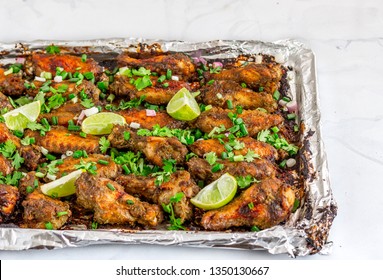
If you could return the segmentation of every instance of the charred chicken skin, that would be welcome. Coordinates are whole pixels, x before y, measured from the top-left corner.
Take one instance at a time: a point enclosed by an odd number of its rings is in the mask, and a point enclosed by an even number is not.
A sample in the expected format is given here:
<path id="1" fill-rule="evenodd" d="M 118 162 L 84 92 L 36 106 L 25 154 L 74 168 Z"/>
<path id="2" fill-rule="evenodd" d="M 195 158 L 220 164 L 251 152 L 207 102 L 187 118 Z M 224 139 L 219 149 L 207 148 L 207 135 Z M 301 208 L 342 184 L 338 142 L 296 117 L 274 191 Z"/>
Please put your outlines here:
<path id="1" fill-rule="evenodd" d="M 94 212 L 94 220 L 101 224 L 128 224 L 133 225 L 137 223 L 144 226 L 150 227 L 154 227 L 163 221 L 163 213 L 157 205 L 152 205 L 146 202 L 142 202 L 137 198 L 126 193 L 121 185 L 109 179 L 93 176 L 92 176 L 84 172 L 76 182 L 76 187 L 77 203 L 86 209 L 93 210 Z"/>
<path id="2" fill-rule="evenodd" d="M 16 187 L 3 184 L 0 184 L 0 224 L 7 220 L 13 213 L 14 211 L 20 195 L 18 190 Z"/>
<path id="3" fill-rule="evenodd" d="M 0 92 L 7 95 L 12 96 L 22 96 L 25 91 L 24 81 L 23 81 L 21 73 L 13 74 L 13 73 L 6 75 L 3 73 L 7 71 L 6 69 L 0 68 Z"/>

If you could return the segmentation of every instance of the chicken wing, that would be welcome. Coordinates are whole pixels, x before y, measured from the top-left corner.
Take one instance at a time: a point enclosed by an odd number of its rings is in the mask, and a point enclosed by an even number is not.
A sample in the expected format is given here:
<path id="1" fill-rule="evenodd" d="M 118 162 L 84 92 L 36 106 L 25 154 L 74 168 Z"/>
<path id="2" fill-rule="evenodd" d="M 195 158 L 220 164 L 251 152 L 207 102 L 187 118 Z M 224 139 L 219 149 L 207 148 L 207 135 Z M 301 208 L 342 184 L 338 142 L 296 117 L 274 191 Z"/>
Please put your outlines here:
<path id="1" fill-rule="evenodd" d="M 24 81 L 20 73 L 4 75 L 5 69 L 1 68 L 0 69 L 0 91 L 5 94 L 11 96 L 22 96 L 25 91 Z"/>
<path id="2" fill-rule="evenodd" d="M 190 220 L 193 215 L 192 206 L 189 200 L 197 194 L 200 189 L 199 188 L 190 177 L 190 174 L 186 171 L 178 171 L 170 175 L 170 180 L 161 184 L 160 186 L 155 186 L 155 178 L 151 177 L 138 176 L 133 174 L 127 175 L 122 175 L 116 178 L 116 181 L 124 187 L 127 193 L 140 196 L 148 200 L 161 206 L 163 204 L 169 204 L 171 197 L 180 192 L 184 192 L 184 197 L 179 202 L 174 205 L 175 214 L 183 220 L 181 221 Z"/>
<path id="3" fill-rule="evenodd" d="M 11 161 L 6 158 L 1 154 L 0 155 L 0 175 L 8 175 L 12 173 L 14 169 L 11 163 Z"/>
<path id="4" fill-rule="evenodd" d="M 248 130 L 249 136 L 256 136 L 259 131 L 267 129 L 271 127 L 276 126 L 283 122 L 283 117 L 279 115 L 265 113 L 261 111 L 257 110 L 244 110 L 242 114 L 238 114 L 237 118 L 242 118 Z M 194 125 L 202 131 L 209 134 L 214 127 L 218 127 L 222 125 L 227 129 L 233 126 L 233 121 L 229 118 L 228 113 L 231 112 L 230 110 L 218 108 L 213 108 L 209 110 L 202 112 L 200 116 L 197 119 Z"/>
<path id="5" fill-rule="evenodd" d="M 111 133 L 108 138 L 112 147 L 117 148 L 127 148 L 132 150 L 136 152 L 140 151 L 146 156 L 147 160 L 158 166 L 163 166 L 163 160 L 174 159 L 178 164 L 182 164 L 188 151 L 186 147 L 175 137 L 168 138 L 164 137 L 146 136 L 138 136 L 136 132 L 126 126 L 116 125 L 113 129 Z M 124 134 L 129 133 L 130 137 L 127 141 L 124 138 Z"/>
<path id="6" fill-rule="evenodd" d="M 215 172 L 212 171 L 212 166 L 204 159 L 194 157 L 186 163 L 189 171 L 196 180 L 201 180 L 209 183 L 216 180 L 224 174 L 228 173 L 235 177 L 239 177 L 240 176 L 244 177 L 248 175 L 259 180 L 269 177 L 274 177 L 276 172 L 274 165 L 267 160 L 263 159 L 256 159 L 252 162 L 232 162 L 228 160 L 217 160 L 217 163 L 223 164 L 223 169 L 219 171 Z"/>
<path id="7" fill-rule="evenodd" d="M 38 179 L 36 176 L 36 172 L 34 171 L 32 171 L 25 174 L 20 180 L 19 182 L 18 189 L 22 198 L 26 197 L 30 191 L 27 191 L 28 187 L 32 187 L 33 189 L 37 188 L 40 184 Z"/>
<path id="8" fill-rule="evenodd" d="M 279 83 L 282 77 L 283 73 L 283 68 L 278 64 L 272 63 L 264 64 L 250 63 L 246 65 L 236 68 L 227 69 L 223 69 L 220 73 L 213 73 L 205 72 L 205 78 L 208 80 L 230 80 L 234 81 L 238 83 L 245 83 L 249 87 L 257 91 L 262 87 L 266 93 L 272 93 L 279 88 Z"/>
<path id="9" fill-rule="evenodd" d="M 4 95 L 1 91 L 1 88 L 0 90 L 0 110 L 5 109 L 7 109 L 9 111 L 14 109 L 14 108 L 9 101 L 8 97 Z"/>
<path id="10" fill-rule="evenodd" d="M 120 167 L 108 156 L 103 155 L 99 154 L 92 154 L 84 158 L 78 158 L 76 159 L 71 156 L 64 159 L 62 164 L 57 166 L 58 170 L 56 176 L 60 177 L 71 172 L 76 170 L 75 165 L 79 165 L 82 160 L 85 163 L 91 162 L 95 163 L 97 168 L 96 173 L 97 171 L 97 176 L 108 178 L 115 178 L 120 172 Z M 108 164 L 99 164 L 100 159 L 103 163 L 108 162 Z"/>
<path id="11" fill-rule="evenodd" d="M 101 224 L 129 224 L 133 225 L 136 223 L 146 226 L 153 227 L 157 226 L 163 219 L 163 213 L 157 205 L 152 205 L 146 202 L 142 202 L 137 198 L 126 193 L 121 185 L 109 179 L 90 175 L 84 172 L 76 182 L 76 187 L 77 203 L 86 209 L 93 210 L 94 212 L 94 220 Z"/>
<path id="12" fill-rule="evenodd" d="M 35 191 L 27 195 L 26 199 L 23 201 L 22 205 L 24 208 L 23 219 L 23 223 L 20 227 L 31 228 L 44 229 L 48 227 L 48 224 L 52 226 L 53 229 L 60 229 L 67 221 L 72 214 L 68 202 L 63 202 L 57 199 L 54 199 L 41 193 L 37 189 Z M 60 213 L 60 215 L 56 214 Z"/>
<path id="13" fill-rule="evenodd" d="M 16 187 L 8 185 L 2 184 L 0 184 L 0 224 L 4 222 L 12 215 L 14 211 L 20 195 L 18 190 Z"/>
<path id="14" fill-rule="evenodd" d="M 148 58 L 138 59 L 131 57 L 128 53 L 124 53 L 119 55 L 117 59 L 120 67 L 126 66 L 132 68 L 136 68 L 143 67 L 157 73 L 161 75 L 166 74 L 167 70 L 171 70 L 173 75 L 176 75 L 185 80 L 186 80 L 195 74 L 196 69 L 190 57 L 184 54 L 180 53 L 159 55 Z"/>
<path id="15" fill-rule="evenodd" d="M 26 67 L 28 74 L 35 76 L 39 76 L 43 72 L 49 72 L 55 76 L 57 67 L 61 67 L 66 71 L 71 73 L 78 72 L 83 74 L 88 72 L 92 72 L 96 77 L 101 75 L 102 71 L 102 67 L 98 65 L 96 61 L 91 58 L 87 58 L 84 62 L 81 57 L 67 54 L 51 54 L 33 53 L 30 58 L 27 59 L 26 63 Z"/>
<path id="16" fill-rule="evenodd" d="M 66 102 L 63 105 L 56 109 L 51 110 L 49 113 L 40 114 L 38 121 L 39 121 L 44 118 L 46 118 L 52 125 L 53 123 L 52 117 L 57 117 L 57 124 L 60 126 L 68 126 L 68 122 L 71 120 L 75 122 L 85 108 L 79 103 Z"/>
<path id="17" fill-rule="evenodd" d="M 33 131 L 28 130 L 25 135 L 30 137 L 34 137 L 36 141 L 36 145 L 41 146 L 48 150 L 49 152 L 54 153 L 64 154 L 68 151 L 84 150 L 88 153 L 99 153 L 99 138 L 95 136 L 91 135 L 87 135 L 86 138 L 81 137 L 78 132 L 68 131 L 65 127 L 57 126 L 52 126 L 50 131 L 47 132 L 45 136 L 41 136 L 39 132 Z"/>
<path id="18" fill-rule="evenodd" d="M 113 83 L 109 87 L 111 92 L 118 96 L 124 97 L 129 96 L 130 99 L 139 98 L 145 95 L 145 101 L 150 102 L 148 103 L 159 105 L 163 105 L 167 104 L 170 100 L 180 89 L 185 88 L 189 90 L 193 90 L 195 88 L 195 84 L 190 84 L 186 82 L 169 80 L 165 82 L 169 85 L 164 88 L 163 84 L 158 82 L 158 77 L 155 76 L 151 77 L 152 86 L 147 87 L 139 91 L 134 84 L 130 83 L 131 78 L 124 76 L 120 75 L 116 75 Z"/>
<path id="19" fill-rule="evenodd" d="M 141 128 L 152 129 L 155 125 L 159 125 L 161 127 L 166 127 L 174 129 L 175 128 L 183 128 L 185 124 L 184 122 L 176 120 L 168 115 L 165 111 L 161 110 L 157 112 L 155 116 L 147 116 L 146 110 L 128 109 L 129 110 L 124 110 L 116 112 L 117 113 L 125 118 L 126 122 L 129 124 L 132 122 L 139 123 Z"/>
<path id="20" fill-rule="evenodd" d="M 25 167 L 27 167 L 28 170 L 36 170 L 37 168 L 42 155 L 39 147 L 35 145 L 31 145 L 27 146 L 21 146 L 20 151 L 21 155 L 24 159 L 24 163 Z"/>
<path id="21" fill-rule="evenodd" d="M 242 138 L 237 138 L 236 140 L 243 144 L 244 148 L 237 150 L 234 149 L 233 151 L 235 155 L 246 155 L 250 149 L 262 158 L 267 159 L 273 161 L 278 159 L 278 153 L 276 149 L 272 146 L 264 142 L 258 141 L 251 137 L 244 137 Z M 223 152 L 227 152 L 226 147 L 225 149 L 225 144 L 221 144 L 218 139 L 210 139 L 206 140 L 195 141 L 192 145 L 189 145 L 189 149 L 194 153 L 200 157 L 202 157 L 207 153 L 211 152 L 215 152 L 219 157 Z M 229 139 L 224 139 L 225 143 L 227 143 Z"/>
<path id="22" fill-rule="evenodd" d="M 244 88 L 236 82 L 228 80 L 218 80 L 211 84 L 207 84 L 201 88 L 201 98 L 205 104 L 209 104 L 216 107 L 224 108 L 228 108 L 228 102 L 229 100 L 234 107 L 238 106 L 242 106 L 243 109 L 252 109 L 263 108 L 269 112 L 274 112 L 277 108 L 277 104 L 272 95 L 265 92 L 255 92 L 248 88 Z"/>
<path id="23" fill-rule="evenodd" d="M 286 185 L 278 179 L 274 178 L 268 178 L 257 184 L 254 184 L 244 191 L 230 203 L 223 207 L 216 210 L 209 211 L 204 214 L 201 221 L 201 225 L 208 230 L 225 230 L 234 227 L 244 226 L 248 227 L 255 226 L 262 229 L 274 226 L 284 221 L 289 215 L 293 207 L 295 199 L 295 195 L 290 186 Z"/>
<path id="24" fill-rule="evenodd" d="M 0 143 L 3 143 L 9 140 L 13 142 L 16 146 L 18 148 L 21 146 L 20 139 L 11 133 L 11 132 L 4 123 L 0 123 Z"/>

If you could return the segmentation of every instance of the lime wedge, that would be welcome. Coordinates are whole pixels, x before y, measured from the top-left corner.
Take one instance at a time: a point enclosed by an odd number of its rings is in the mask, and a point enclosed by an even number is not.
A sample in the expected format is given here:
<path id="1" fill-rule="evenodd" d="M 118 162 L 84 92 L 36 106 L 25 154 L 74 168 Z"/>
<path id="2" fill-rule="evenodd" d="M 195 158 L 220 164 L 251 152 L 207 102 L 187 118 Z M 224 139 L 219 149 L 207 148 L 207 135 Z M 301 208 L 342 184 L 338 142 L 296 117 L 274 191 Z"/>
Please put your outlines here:
<path id="1" fill-rule="evenodd" d="M 219 179 L 204 187 L 195 197 L 190 200 L 192 204 L 202 209 L 207 210 L 216 209 L 221 207 L 225 205 L 231 201 L 234 197 L 237 191 L 237 182 L 235 178 L 231 175 L 226 173 L 219 178 Z"/>
<path id="2" fill-rule="evenodd" d="M 45 194 L 49 196 L 58 197 L 63 197 L 74 194 L 75 192 L 75 182 L 80 176 L 80 175 L 85 171 L 81 169 L 72 172 L 67 175 L 49 183 L 40 186 L 41 191 Z"/>
<path id="3" fill-rule="evenodd" d="M 198 104 L 190 92 L 185 88 L 180 89 L 172 98 L 169 102 L 167 106 L 167 113 L 174 118 L 178 120 L 190 121 L 198 117 L 201 113 Z"/>
<path id="4" fill-rule="evenodd" d="M 88 134 L 97 135 L 110 134 L 112 130 L 114 125 L 117 124 L 123 125 L 126 123 L 125 118 L 117 114 L 108 112 L 102 112 L 90 116 L 85 119 L 82 123 L 82 124 L 81 128 L 83 132 Z"/>
<path id="5" fill-rule="evenodd" d="M 38 117 L 40 113 L 41 102 L 38 100 L 15 109 L 3 115 L 5 122 L 6 125 L 9 129 L 14 130 L 21 130 L 21 131 L 26 128 L 28 123 L 30 122 L 34 122 Z"/>

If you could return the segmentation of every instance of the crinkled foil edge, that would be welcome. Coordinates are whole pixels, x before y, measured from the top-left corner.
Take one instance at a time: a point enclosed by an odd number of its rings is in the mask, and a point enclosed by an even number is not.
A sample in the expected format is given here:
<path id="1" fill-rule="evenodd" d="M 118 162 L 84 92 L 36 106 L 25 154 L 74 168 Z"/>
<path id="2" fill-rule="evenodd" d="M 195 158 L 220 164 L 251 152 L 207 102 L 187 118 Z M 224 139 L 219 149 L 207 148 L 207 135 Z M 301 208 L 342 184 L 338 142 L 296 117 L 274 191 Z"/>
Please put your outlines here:
<path id="1" fill-rule="evenodd" d="M 137 45 L 159 43 L 163 51 L 178 51 L 200 56 L 210 59 L 233 58 L 240 54 L 255 54 L 259 53 L 275 55 L 284 61 L 284 65 L 293 67 L 293 72 L 289 79 L 291 94 L 297 101 L 299 105 L 299 116 L 305 125 L 305 130 L 302 135 L 302 141 L 305 147 L 300 154 L 302 170 L 309 170 L 305 182 L 305 196 L 303 204 L 289 219 L 284 225 L 280 225 L 258 232 L 232 232 L 176 231 L 150 230 L 129 232 L 121 230 L 49 230 L 26 229 L 7 227 L 0 228 L 0 250 L 55 249 L 69 247 L 79 247 L 100 244 L 147 244 L 181 246 L 207 248 L 218 248 L 260 250 L 266 250 L 272 254 L 287 254 L 293 257 L 318 253 L 325 254 L 330 252 L 332 245 L 327 239 L 333 220 L 337 212 L 337 207 L 330 186 L 326 155 L 321 137 L 320 122 L 319 100 L 315 68 L 315 57 L 312 51 L 300 42 L 291 39 L 278 41 L 271 43 L 256 41 L 242 41 L 220 40 L 205 42 L 193 42 L 152 40 L 129 38 L 127 39 L 109 39 L 78 41 L 41 41 L 0 44 L 0 54 L 11 59 L 23 50 L 42 48 L 52 43 L 79 51 L 85 46 L 87 51 L 94 52 L 120 52 L 128 47 L 134 50 Z"/>

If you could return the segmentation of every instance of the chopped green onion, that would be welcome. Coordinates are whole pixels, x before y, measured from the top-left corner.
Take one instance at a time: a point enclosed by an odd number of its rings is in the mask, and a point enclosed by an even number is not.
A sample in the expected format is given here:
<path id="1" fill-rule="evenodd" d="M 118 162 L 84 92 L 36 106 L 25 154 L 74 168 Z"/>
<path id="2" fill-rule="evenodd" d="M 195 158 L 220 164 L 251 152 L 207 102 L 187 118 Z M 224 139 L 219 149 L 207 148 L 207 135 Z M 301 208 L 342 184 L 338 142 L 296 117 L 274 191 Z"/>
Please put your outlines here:
<path id="1" fill-rule="evenodd" d="M 252 202 L 248 203 L 248 206 L 251 211 L 254 207 L 254 204 L 255 203 Z"/>
<path id="2" fill-rule="evenodd" d="M 100 160 L 102 159 L 98 160 L 98 163 L 103 165 L 107 165 L 110 163 L 106 160 Z"/>
<path id="3" fill-rule="evenodd" d="M 252 232 L 258 232 L 261 230 L 256 226 L 252 226 L 251 229 Z"/>
<path id="4" fill-rule="evenodd" d="M 72 157 L 76 159 L 83 157 L 83 151 L 81 150 L 77 150 L 74 152 L 73 153 Z"/>
<path id="5" fill-rule="evenodd" d="M 264 88 L 263 87 L 259 87 L 258 91 L 259 89 L 259 92 L 263 92 L 264 90 Z"/>
<path id="6" fill-rule="evenodd" d="M 77 96 L 74 94 L 69 94 L 68 97 L 69 100 L 71 100 Z"/>
<path id="7" fill-rule="evenodd" d="M 290 114 L 288 114 L 287 117 L 288 120 L 291 120 L 296 118 L 296 114 L 292 113 Z"/>
<path id="8" fill-rule="evenodd" d="M 124 140 L 127 141 L 129 140 L 131 135 L 130 136 L 130 132 L 126 131 L 124 131 L 124 135 L 122 136 L 124 136 Z"/>
<path id="9" fill-rule="evenodd" d="M 278 133 L 279 132 L 279 128 L 275 126 L 270 129 L 275 133 Z"/>
<path id="10" fill-rule="evenodd" d="M 96 222 L 92 222 L 91 226 L 92 227 L 90 228 L 94 230 L 98 228 L 98 223 Z"/>
<path id="11" fill-rule="evenodd" d="M 107 183 L 107 186 L 110 190 L 115 191 L 115 187 L 110 183 Z"/>
<path id="12" fill-rule="evenodd" d="M 165 88 L 169 87 L 169 83 L 165 83 L 161 85 L 164 87 Z"/>
<path id="13" fill-rule="evenodd" d="M 57 116 L 53 116 L 52 119 L 52 123 L 53 125 L 57 125 L 58 123 L 58 117 Z"/>
<path id="14" fill-rule="evenodd" d="M 279 91 L 277 90 L 276 90 L 273 95 L 273 97 L 275 100 L 279 100 L 280 99 L 280 95 L 281 95 Z"/>
<path id="15" fill-rule="evenodd" d="M 218 164 L 215 164 L 212 168 L 212 172 L 214 173 L 219 171 L 223 169 L 224 167 L 224 165 L 222 164 L 216 163 Z"/>
<path id="16" fill-rule="evenodd" d="M 247 88 L 247 87 L 246 83 L 241 83 L 242 88 Z"/>
<path id="17" fill-rule="evenodd" d="M 212 85 L 213 84 L 215 80 L 213 78 L 211 81 L 210 79 L 207 83 L 208 85 Z"/>
<path id="18" fill-rule="evenodd" d="M 166 77 L 165 75 L 161 75 L 158 79 L 157 81 L 161 83 L 163 83 L 165 81 Z"/>
<path id="19" fill-rule="evenodd" d="M 278 165 L 282 168 L 284 168 L 286 165 L 287 160 L 284 160 Z"/>
<path id="20" fill-rule="evenodd" d="M 243 110 L 242 106 L 238 105 L 236 106 L 236 110 L 238 114 L 242 114 Z"/>
<path id="21" fill-rule="evenodd" d="M 282 100 L 286 102 L 290 102 L 292 100 L 288 97 L 283 97 Z"/>
<path id="22" fill-rule="evenodd" d="M 239 125 L 241 133 L 242 133 L 242 136 L 247 136 L 248 134 L 247 128 L 246 127 L 244 123 L 243 123 Z"/>
<path id="23" fill-rule="evenodd" d="M 87 58 L 87 55 L 86 54 L 82 54 L 81 58 L 82 62 L 86 62 Z"/>
<path id="24" fill-rule="evenodd" d="M 81 132 L 79 133 L 80 137 L 85 138 L 87 137 L 87 134 L 83 132 Z"/>
<path id="25" fill-rule="evenodd" d="M 233 105 L 231 100 L 227 100 L 227 105 L 228 109 L 233 109 Z"/>
<path id="26" fill-rule="evenodd" d="M 133 200 L 129 200 L 129 199 L 125 202 L 129 205 L 133 205 L 134 203 L 134 201 Z"/>
<path id="27" fill-rule="evenodd" d="M 57 212 L 57 217 L 62 217 L 60 216 L 68 215 L 68 212 L 66 211 L 60 211 L 62 212 Z"/>
<path id="28" fill-rule="evenodd" d="M 295 212 L 298 208 L 300 205 L 300 201 L 297 199 L 295 199 L 293 207 L 292 212 Z"/>
<path id="29" fill-rule="evenodd" d="M 234 162 L 237 162 L 244 161 L 244 156 L 242 155 L 237 155 L 233 157 Z"/>
<path id="30" fill-rule="evenodd" d="M 169 81 L 172 77 L 172 71 L 169 69 L 167 69 L 166 76 L 166 77 Z"/>
<path id="31" fill-rule="evenodd" d="M 32 193 L 34 190 L 34 188 L 30 186 L 27 186 L 26 189 L 27 194 L 28 193 Z"/>
<path id="32" fill-rule="evenodd" d="M 294 132 L 298 132 L 299 130 L 299 126 L 298 125 L 294 125 Z"/>
<path id="33" fill-rule="evenodd" d="M 46 154 L 46 157 L 47 159 L 52 161 L 56 159 L 56 157 L 55 156 L 50 154 Z"/>
<path id="34" fill-rule="evenodd" d="M 23 132 L 18 130 L 13 131 L 13 134 L 19 138 L 22 138 L 23 136 Z"/>
<path id="35" fill-rule="evenodd" d="M 46 224 L 45 222 L 45 228 L 48 230 L 53 230 L 53 226 L 51 222 L 47 222 Z"/>
<path id="36" fill-rule="evenodd" d="M 129 169 L 125 163 L 123 166 L 122 164 L 122 169 L 124 170 L 126 174 L 130 174 L 131 173 Z"/>

